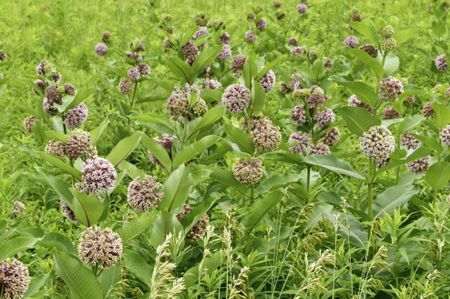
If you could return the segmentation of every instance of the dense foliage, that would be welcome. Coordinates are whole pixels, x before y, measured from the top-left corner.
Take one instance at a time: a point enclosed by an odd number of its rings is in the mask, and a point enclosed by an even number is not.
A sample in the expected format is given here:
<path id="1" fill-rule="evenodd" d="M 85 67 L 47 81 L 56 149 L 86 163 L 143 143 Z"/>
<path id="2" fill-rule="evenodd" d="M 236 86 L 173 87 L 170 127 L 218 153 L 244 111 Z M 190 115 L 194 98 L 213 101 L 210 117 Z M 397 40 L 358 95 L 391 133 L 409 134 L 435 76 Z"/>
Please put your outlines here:
<path id="1" fill-rule="evenodd" d="M 450 94 L 448 1 L 254 1 L 93 1 L 1 1 L 0 90 L 1 117 L 0 170 L 0 298 L 447 298 L 450 294 L 450 216 Z"/>

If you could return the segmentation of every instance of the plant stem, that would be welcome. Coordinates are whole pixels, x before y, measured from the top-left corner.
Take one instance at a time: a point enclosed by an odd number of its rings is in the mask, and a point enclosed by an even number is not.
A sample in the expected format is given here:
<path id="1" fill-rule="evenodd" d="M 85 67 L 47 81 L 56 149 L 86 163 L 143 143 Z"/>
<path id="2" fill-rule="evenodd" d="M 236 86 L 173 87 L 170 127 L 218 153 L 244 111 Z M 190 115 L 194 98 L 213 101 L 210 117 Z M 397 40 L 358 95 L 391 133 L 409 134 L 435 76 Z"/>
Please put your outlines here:
<path id="1" fill-rule="evenodd" d="M 373 192 L 373 187 L 374 175 L 372 176 L 373 169 L 374 167 L 373 163 L 375 163 L 371 160 L 369 160 L 368 179 L 368 189 L 367 208 L 369 218 L 372 218 L 373 216 L 372 212 Z"/>
<path id="2" fill-rule="evenodd" d="M 311 167 L 309 166 L 307 166 L 307 192 L 309 196 L 310 185 L 310 181 Z"/>
<path id="3" fill-rule="evenodd" d="M 138 87 L 138 83 L 136 80 L 134 87 L 131 103 L 130 109 L 132 113 L 133 107 L 134 109 L 135 101 Z"/>

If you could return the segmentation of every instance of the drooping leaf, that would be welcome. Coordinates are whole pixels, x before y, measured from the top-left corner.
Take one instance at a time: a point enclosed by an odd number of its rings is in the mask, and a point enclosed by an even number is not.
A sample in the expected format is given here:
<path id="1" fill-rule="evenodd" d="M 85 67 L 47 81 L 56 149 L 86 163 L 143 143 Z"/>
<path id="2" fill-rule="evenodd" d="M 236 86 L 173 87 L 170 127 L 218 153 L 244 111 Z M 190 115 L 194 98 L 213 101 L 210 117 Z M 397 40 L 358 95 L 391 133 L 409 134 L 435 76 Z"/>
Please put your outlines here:
<path id="1" fill-rule="evenodd" d="M 283 197 L 279 191 L 273 191 L 265 194 L 264 196 L 253 203 L 248 212 L 243 218 L 242 223 L 246 230 L 248 232 L 252 231 L 256 226 L 262 219 L 268 211 L 273 209 L 276 205 Z"/>
<path id="2" fill-rule="evenodd" d="M 126 243 L 148 230 L 150 229 L 152 223 L 154 218 L 155 218 L 155 215 L 142 214 L 140 217 L 131 221 L 124 223 L 118 232 L 121 237 L 123 242 Z"/>
<path id="3" fill-rule="evenodd" d="M 193 64 L 192 65 L 192 71 L 195 76 L 199 75 L 202 71 L 216 59 L 220 51 L 222 51 L 222 46 L 213 46 L 215 47 L 210 47 L 202 51 L 195 59 Z"/>
<path id="4" fill-rule="evenodd" d="M 166 149 L 164 149 L 161 145 L 151 138 L 146 135 L 143 135 L 142 139 L 142 143 L 151 153 L 163 166 L 168 172 L 170 172 L 172 167 L 172 162 L 168 153 Z"/>
<path id="5" fill-rule="evenodd" d="M 52 155 L 42 152 L 38 152 L 39 156 L 43 159 L 60 169 L 71 175 L 76 178 L 79 179 L 81 178 L 81 172 L 77 169 L 67 164 L 62 160 Z"/>
<path id="6" fill-rule="evenodd" d="M 26 235 L 23 236 L 19 236 L 6 240 L 2 241 L 0 245 L 0 260 L 2 260 L 8 257 L 11 257 L 20 252 L 34 247 L 34 245 L 42 238 Z"/>
<path id="7" fill-rule="evenodd" d="M 450 175 L 450 163 L 447 161 L 440 161 L 430 166 L 425 176 L 425 181 L 434 189 L 438 190 L 443 188 L 449 185 Z"/>
<path id="8" fill-rule="evenodd" d="M 332 171 L 341 174 L 353 177 L 362 180 L 366 178 L 353 169 L 349 163 L 343 160 L 339 159 L 334 155 L 311 155 L 304 158 L 304 162 L 308 164 L 318 166 Z"/>
<path id="9" fill-rule="evenodd" d="M 152 247 L 156 249 L 159 245 L 163 243 L 167 235 L 170 233 L 173 235 L 177 235 L 179 232 L 183 231 L 183 227 L 178 221 L 175 214 L 169 213 L 164 211 L 160 211 L 160 214 L 155 217 L 151 227 L 150 235 L 149 236 L 149 241 Z"/>
<path id="10" fill-rule="evenodd" d="M 194 76 L 193 72 L 190 66 L 185 62 L 178 57 L 174 56 L 175 57 L 168 58 L 165 65 L 169 68 L 172 73 L 181 81 L 191 84 Z"/>
<path id="11" fill-rule="evenodd" d="M 210 147 L 217 143 L 220 137 L 213 135 L 208 135 L 197 141 L 189 145 L 184 147 L 173 159 L 172 166 L 174 169 L 183 164 L 190 161 L 196 157 L 201 154 Z"/>
<path id="12" fill-rule="evenodd" d="M 397 185 L 387 188 L 383 193 L 379 194 L 373 204 L 373 210 L 374 218 L 378 218 L 382 217 L 386 213 L 390 213 L 394 211 L 398 207 L 404 204 L 414 195 L 419 192 L 419 188 L 415 188 L 413 184 L 408 184 L 404 185 Z"/>
<path id="13" fill-rule="evenodd" d="M 381 123 L 380 120 L 371 115 L 366 109 L 358 107 L 344 107 L 336 109 L 336 112 L 342 116 L 346 122 L 349 130 L 354 133 L 360 136 L 371 127 L 379 125 Z"/>
<path id="14" fill-rule="evenodd" d="M 264 90 L 260 83 L 255 81 L 253 82 L 252 99 L 252 110 L 253 108 L 252 114 L 257 114 L 263 111 L 265 100 L 266 95 Z"/>
<path id="15" fill-rule="evenodd" d="M 170 212 L 179 207 L 185 202 L 191 190 L 192 186 L 192 180 L 189 172 L 187 168 L 182 164 L 178 168 L 173 171 L 164 184 L 164 196 L 160 202 L 159 207 L 161 210 Z"/>
<path id="16" fill-rule="evenodd" d="M 94 129 L 90 131 L 91 141 L 94 146 L 98 142 L 105 131 L 109 123 L 109 119 L 105 119 L 99 126 Z"/>
<path id="17" fill-rule="evenodd" d="M 124 257 L 126 268 L 131 272 L 141 281 L 150 289 L 150 281 L 151 275 L 153 268 L 146 262 L 148 262 L 142 255 L 131 250 L 124 251 Z"/>
<path id="18" fill-rule="evenodd" d="M 254 146 L 252 140 L 248 134 L 244 133 L 241 129 L 231 125 L 227 124 L 224 127 L 224 129 L 231 141 L 239 146 L 239 149 L 244 152 L 251 154 L 255 152 Z"/>
<path id="19" fill-rule="evenodd" d="M 364 51 L 360 49 L 356 49 L 350 48 L 346 50 L 350 53 L 350 54 L 358 59 L 368 67 L 374 72 L 378 80 L 380 80 L 383 76 L 383 68 L 377 60 Z"/>
<path id="20" fill-rule="evenodd" d="M 122 161 L 126 159 L 133 151 L 136 148 L 140 141 L 142 136 L 140 133 L 136 133 L 131 136 L 123 139 L 114 147 L 108 155 L 107 158 L 114 166 L 116 166 Z"/>

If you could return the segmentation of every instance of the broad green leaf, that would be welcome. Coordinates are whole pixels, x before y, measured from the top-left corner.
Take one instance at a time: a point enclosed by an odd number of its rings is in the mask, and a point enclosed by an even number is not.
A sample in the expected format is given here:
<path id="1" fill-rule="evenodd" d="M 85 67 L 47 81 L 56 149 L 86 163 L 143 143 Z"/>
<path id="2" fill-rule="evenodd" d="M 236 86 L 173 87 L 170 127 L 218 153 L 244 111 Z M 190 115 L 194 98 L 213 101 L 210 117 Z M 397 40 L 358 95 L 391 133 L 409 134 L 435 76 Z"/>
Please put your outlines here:
<path id="1" fill-rule="evenodd" d="M 438 129 L 440 130 L 450 124 L 450 107 L 448 107 L 448 105 L 435 102 L 435 103 L 432 104 L 435 114 L 433 120 L 432 120 Z"/>
<path id="2" fill-rule="evenodd" d="M 194 127 L 190 129 L 189 133 L 186 139 L 188 140 L 196 133 L 202 129 L 211 125 L 219 120 L 225 115 L 226 111 L 225 107 L 223 106 L 216 106 L 208 111 Z"/>
<path id="3" fill-rule="evenodd" d="M 140 141 L 142 136 L 140 133 L 136 133 L 131 136 L 123 139 L 114 147 L 108 155 L 107 158 L 114 166 L 116 166 L 122 161 L 126 159 L 133 151 L 136 148 Z"/>
<path id="4" fill-rule="evenodd" d="M 210 147 L 214 145 L 219 141 L 220 137 L 213 135 L 208 135 L 197 141 L 189 145 L 184 147 L 173 159 L 172 166 L 174 169 L 183 164 L 188 162 L 204 152 Z"/>
<path id="5" fill-rule="evenodd" d="M 180 221 L 183 226 L 185 230 L 185 232 L 188 232 L 200 219 L 202 217 L 209 211 L 219 198 L 220 197 L 214 196 L 208 196 L 210 197 L 205 198 L 201 203 L 196 206 Z"/>
<path id="6" fill-rule="evenodd" d="M 90 131 L 91 141 L 94 146 L 98 142 L 105 131 L 109 123 L 109 119 L 105 119 L 99 126 L 94 129 Z"/>
<path id="7" fill-rule="evenodd" d="M 153 270 L 152 266 L 149 265 L 147 259 L 139 253 L 130 250 L 124 251 L 124 257 L 126 268 L 131 272 L 148 287 L 150 287 L 151 274 Z"/>
<path id="8" fill-rule="evenodd" d="M 162 164 L 165 169 L 169 172 L 171 171 L 171 164 L 172 162 L 167 150 L 154 140 L 146 135 L 143 135 L 142 139 L 142 143 L 144 147 L 146 147 L 157 160 Z"/>
<path id="9" fill-rule="evenodd" d="M 371 106 L 375 106 L 377 100 L 377 96 L 374 90 L 370 86 L 363 82 L 357 81 L 348 81 L 338 80 L 337 82 L 342 85 L 346 87 L 350 90 L 362 101 L 370 105 Z"/>
<path id="10" fill-rule="evenodd" d="M 166 60 L 166 64 L 165 64 L 170 70 L 177 78 L 178 79 L 187 83 L 191 84 L 194 76 L 193 72 L 190 66 L 185 62 L 178 57 L 174 56 Z"/>
<path id="11" fill-rule="evenodd" d="M 157 249 L 156 248 L 165 241 L 166 236 L 170 233 L 173 235 L 177 235 L 178 233 L 183 231 L 183 227 L 178 221 L 175 214 L 169 213 L 164 211 L 160 211 L 160 214 L 156 216 L 152 224 L 150 233 L 149 237 L 149 241 L 153 248 Z"/>
<path id="12" fill-rule="evenodd" d="M 83 192 L 79 192 L 73 188 L 70 189 L 74 197 L 74 200 L 71 206 L 76 217 L 76 219 L 83 223 L 84 225 L 89 226 L 96 224 L 99 220 L 104 212 L 105 207 L 101 201 L 94 195 L 89 195 Z"/>
<path id="13" fill-rule="evenodd" d="M 260 83 L 256 81 L 253 82 L 252 99 L 252 114 L 257 114 L 262 112 L 264 107 L 265 99 L 266 95 L 264 90 Z"/>
<path id="14" fill-rule="evenodd" d="M 104 294 L 106 294 L 105 298 L 106 298 L 110 297 L 108 295 L 112 287 L 119 283 L 121 279 L 121 262 L 119 261 L 114 267 L 108 268 L 103 271 L 99 276 L 98 278 L 102 287 Z"/>
<path id="15" fill-rule="evenodd" d="M 406 41 L 419 33 L 420 29 L 419 27 L 412 27 L 410 28 L 404 29 L 399 31 L 394 34 L 394 38 L 397 42 L 399 44 Z"/>
<path id="16" fill-rule="evenodd" d="M 312 229 L 325 217 L 326 217 L 326 214 L 331 212 L 333 208 L 333 206 L 329 204 L 323 203 L 316 203 L 313 208 L 308 219 L 308 223 L 305 229 L 306 230 L 308 231 Z"/>
<path id="17" fill-rule="evenodd" d="M 336 112 L 342 116 L 346 122 L 349 130 L 354 133 L 360 136 L 371 127 L 379 125 L 381 123 L 380 120 L 371 115 L 366 109 L 358 107 L 344 107 L 336 109 Z"/>
<path id="18" fill-rule="evenodd" d="M 164 184 L 164 195 L 159 205 L 159 209 L 162 211 L 167 211 L 169 212 L 183 205 L 187 198 L 191 190 L 192 186 L 192 180 L 189 172 L 187 168 L 182 164 L 177 168 L 177 169 L 173 171 Z"/>
<path id="19" fill-rule="evenodd" d="M 74 168 L 67 164 L 62 160 L 52 155 L 42 152 L 38 152 L 39 156 L 43 159 L 55 166 L 71 175 L 76 178 L 79 179 L 81 178 L 81 172 L 77 169 Z"/>
<path id="20" fill-rule="evenodd" d="M 83 265 L 77 258 L 62 251 L 54 253 L 56 273 L 62 278 L 70 290 L 73 298 L 82 299 L 103 299 L 104 297 L 103 291 L 101 286 L 92 272 Z"/>
<path id="21" fill-rule="evenodd" d="M 409 184 L 405 185 L 397 185 L 387 188 L 383 193 L 379 194 L 373 204 L 373 208 L 374 218 L 378 218 L 382 217 L 386 213 L 391 213 L 397 208 L 408 202 L 411 197 L 417 193 L 418 193 L 419 189 L 415 188 L 413 184 Z"/>
<path id="22" fill-rule="evenodd" d="M 401 122 L 399 125 L 399 130 L 400 134 L 403 134 L 411 130 L 421 123 L 424 119 L 425 118 L 421 115 L 417 114 L 414 115 L 405 117 Z"/>
<path id="23" fill-rule="evenodd" d="M 366 37 L 373 45 L 377 46 L 378 44 L 379 38 L 377 32 L 377 31 L 371 20 L 370 21 L 358 22 L 352 22 L 351 25 L 353 29 L 354 29 L 358 32 Z"/>
<path id="24" fill-rule="evenodd" d="M 73 196 L 69 189 L 73 186 L 68 183 L 56 177 L 49 175 L 44 172 L 42 168 L 36 168 L 41 178 L 43 178 L 48 185 L 53 188 L 53 189 L 65 202 L 70 203 L 73 201 Z"/>
<path id="25" fill-rule="evenodd" d="M 73 108 L 83 101 L 90 97 L 94 92 L 95 91 L 91 88 L 92 89 L 84 89 L 80 91 L 78 91 L 73 99 L 67 107 L 67 109 L 71 109 Z"/>
<path id="26" fill-rule="evenodd" d="M 446 161 L 441 161 L 431 165 L 431 166 L 427 171 L 426 175 L 425 176 L 425 180 L 433 189 L 438 190 L 443 188 L 448 187 L 450 178 L 450 163 Z"/>
<path id="27" fill-rule="evenodd" d="M 362 175 L 355 171 L 348 162 L 340 159 L 333 155 L 328 155 L 324 156 L 320 155 L 312 155 L 304 158 L 304 162 L 308 164 L 318 166 L 332 171 L 341 174 L 353 177 L 361 180 L 366 179 Z"/>
<path id="28" fill-rule="evenodd" d="M 255 76 L 254 80 L 257 81 L 267 74 L 267 72 L 276 66 L 285 59 L 284 55 L 281 55 L 269 63 Z"/>
<path id="29" fill-rule="evenodd" d="M 231 125 L 227 124 L 224 127 L 224 131 L 225 131 L 232 142 L 238 145 L 240 150 L 247 153 L 251 154 L 255 152 L 254 146 L 252 140 L 248 134 L 244 133 L 241 129 Z"/>
<path id="30" fill-rule="evenodd" d="M 118 165 L 118 169 L 122 171 L 128 175 L 129 177 L 133 179 L 137 177 L 143 177 L 145 176 L 145 172 L 137 167 L 133 164 L 127 161 L 123 161 Z"/>
<path id="31" fill-rule="evenodd" d="M 274 209 L 276 205 L 280 202 L 283 197 L 278 190 L 277 191 L 273 191 L 269 193 L 266 193 L 264 197 L 256 200 L 250 207 L 247 213 L 243 218 L 242 223 L 248 233 L 254 229 L 268 211 Z"/>
<path id="32" fill-rule="evenodd" d="M 40 275 L 36 276 L 34 276 L 31 280 L 28 288 L 26 292 L 24 293 L 23 298 L 28 298 L 36 294 L 45 284 L 50 275 L 49 273 L 45 274 L 41 273 Z"/>
<path id="33" fill-rule="evenodd" d="M 243 75 L 246 87 L 249 89 L 252 89 L 252 82 L 253 78 L 257 75 L 257 67 L 252 57 L 248 57 L 245 62 L 243 69 Z"/>
<path id="34" fill-rule="evenodd" d="M 368 67 L 375 73 L 377 80 L 381 80 L 383 76 L 383 67 L 378 62 L 376 58 L 374 58 L 364 51 L 363 51 L 359 49 L 348 48 L 347 51 L 352 55 L 358 59 Z"/>
<path id="35" fill-rule="evenodd" d="M 142 214 L 139 218 L 132 220 L 128 222 L 124 223 L 118 232 L 122 239 L 124 243 L 126 243 L 138 236 L 149 229 L 150 229 L 152 223 L 154 218 L 155 218 L 155 215 Z"/>
<path id="36" fill-rule="evenodd" d="M 2 260 L 8 257 L 12 257 L 16 254 L 20 252 L 34 247 L 34 245 L 42 238 L 38 238 L 33 236 L 18 236 L 1 242 L 0 247 L 0 260 Z"/>
<path id="37" fill-rule="evenodd" d="M 222 169 L 216 169 L 210 175 L 211 179 L 216 180 L 216 181 L 221 183 L 222 184 L 226 187 L 231 187 L 235 189 L 241 193 L 241 194 L 245 195 L 248 189 L 246 185 L 240 183 L 234 178 L 233 174 L 230 170 Z"/>
<path id="38" fill-rule="evenodd" d="M 44 247 L 48 249 L 49 250 L 54 250 L 52 249 L 60 250 L 64 251 L 64 252 L 76 255 L 78 253 L 77 252 L 71 240 L 67 237 L 59 233 L 51 232 L 49 233 L 45 233 L 44 237 L 36 243 L 36 245 Z"/>
<path id="39" fill-rule="evenodd" d="M 201 98 L 205 100 L 208 103 L 216 102 L 220 102 L 221 101 L 221 97 L 223 93 L 223 89 L 210 89 L 206 88 L 201 91 Z"/>
<path id="40" fill-rule="evenodd" d="M 138 115 L 133 117 L 133 119 L 137 120 L 138 123 L 151 128 L 155 130 L 160 133 L 166 133 L 171 135 L 175 135 L 176 130 L 172 122 L 165 116 L 158 115 L 152 114 L 141 114 L 143 115 Z"/>
<path id="41" fill-rule="evenodd" d="M 222 46 L 214 46 L 203 50 L 195 59 L 193 64 L 192 65 L 192 69 L 194 76 L 198 75 L 209 65 L 216 59 L 218 55 L 222 50 Z M 193 81 L 196 78 L 192 78 Z"/>
<path id="42" fill-rule="evenodd" d="M 387 56 L 383 67 L 385 74 L 392 74 L 396 72 L 399 68 L 400 62 L 399 57 L 392 53 L 389 53 Z"/>
<path id="43" fill-rule="evenodd" d="M 282 186 L 296 182 L 300 181 L 301 175 L 299 174 L 281 174 L 279 175 L 273 175 L 268 178 L 260 183 L 262 184 L 259 184 L 255 191 L 255 195 L 263 194 L 273 189 L 274 188 L 278 188 Z"/>

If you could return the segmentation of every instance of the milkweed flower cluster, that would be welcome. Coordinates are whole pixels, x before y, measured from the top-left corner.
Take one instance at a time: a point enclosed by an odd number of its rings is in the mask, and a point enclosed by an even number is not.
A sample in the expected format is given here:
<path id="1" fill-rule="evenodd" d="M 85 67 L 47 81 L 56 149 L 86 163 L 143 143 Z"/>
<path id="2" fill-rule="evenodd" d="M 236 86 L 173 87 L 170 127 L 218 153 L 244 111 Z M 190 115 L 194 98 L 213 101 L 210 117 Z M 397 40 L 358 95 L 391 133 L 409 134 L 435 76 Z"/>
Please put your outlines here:
<path id="1" fill-rule="evenodd" d="M 358 107 L 363 108 L 367 110 L 371 113 L 372 112 L 372 108 L 366 103 L 360 100 L 357 96 L 353 94 L 353 95 L 350 96 L 347 103 L 349 107 Z"/>
<path id="2" fill-rule="evenodd" d="M 65 217 L 73 223 L 76 224 L 78 223 L 76 219 L 75 213 L 73 211 L 69 206 L 64 200 L 60 200 L 60 210 L 61 212 L 64 216 Z"/>
<path id="3" fill-rule="evenodd" d="M 262 116 L 254 116 L 252 120 L 252 128 L 251 132 L 252 138 L 253 143 L 256 149 L 264 152 L 268 152 L 273 151 L 277 149 L 281 141 L 281 134 L 278 127 L 274 126 L 269 118 Z"/>
<path id="4" fill-rule="evenodd" d="M 405 147 L 409 150 L 414 150 L 420 147 L 421 146 L 421 142 L 411 134 L 409 133 L 407 133 L 402 136 L 400 140 L 400 144 Z"/>
<path id="5" fill-rule="evenodd" d="M 200 239 L 204 234 L 209 223 L 209 216 L 205 213 L 192 227 L 187 233 L 187 238 L 192 241 L 194 242 Z M 192 210 L 192 207 L 188 204 L 184 204 L 183 207 L 182 211 L 176 215 L 176 216 L 179 222 L 180 221 L 185 218 L 185 216 L 189 214 Z"/>
<path id="6" fill-rule="evenodd" d="M 87 132 L 80 129 L 75 129 L 77 130 L 72 131 L 68 139 L 65 143 L 65 153 L 70 159 L 75 160 L 79 158 L 88 158 L 94 156 L 96 152 L 95 148 L 91 145 L 90 134 Z"/>
<path id="7" fill-rule="evenodd" d="M 447 125 L 446 127 L 441 130 L 440 135 L 441 142 L 447 146 L 450 146 L 450 125 Z"/>
<path id="8" fill-rule="evenodd" d="M 364 132 L 362 137 L 360 137 L 360 146 L 362 151 L 365 156 L 372 160 L 376 162 L 380 162 L 389 159 L 391 154 L 395 151 L 395 139 L 391 132 L 387 129 L 383 127 L 379 126 L 372 126 L 368 131 Z"/>
<path id="9" fill-rule="evenodd" d="M 32 130 L 33 124 L 40 120 L 39 119 L 37 116 L 33 115 L 30 116 L 26 117 L 23 122 L 23 126 L 26 131 L 31 132 Z"/>
<path id="10" fill-rule="evenodd" d="M 425 172 L 428 168 L 430 164 L 431 160 L 432 159 L 428 156 L 413 161 L 408 163 L 407 166 L 408 170 L 411 172 L 418 174 Z"/>
<path id="11" fill-rule="evenodd" d="M 30 282 L 30 278 L 28 270 L 26 266 L 21 262 L 15 259 L 11 260 L 12 261 L 4 260 L 0 262 L 0 288 L 2 291 L 2 298 L 11 299 L 22 298 L 24 294 L 27 290 L 29 286 Z"/>
<path id="12" fill-rule="evenodd" d="M 444 54 L 437 56 L 435 59 L 435 63 L 436 69 L 440 72 L 446 72 L 448 69 L 448 63 L 447 58 L 445 54 Z"/>
<path id="13" fill-rule="evenodd" d="M 234 74 L 239 74 L 243 69 L 245 62 L 247 58 L 245 55 L 238 55 L 234 57 L 234 58 L 231 65 L 231 68 Z"/>
<path id="14" fill-rule="evenodd" d="M 100 192 L 108 192 L 112 190 L 115 184 L 117 175 L 116 171 L 114 167 L 107 159 L 95 156 L 84 163 L 82 173 L 82 178 L 81 182 L 76 185 L 78 190 L 92 194 Z"/>
<path id="15" fill-rule="evenodd" d="M 262 178 L 264 173 L 264 169 L 262 161 L 260 158 L 255 157 L 247 160 L 242 160 L 237 163 L 233 165 L 233 175 L 237 181 L 243 184 L 252 185 L 258 183 Z"/>
<path id="16" fill-rule="evenodd" d="M 143 212 L 147 210 L 156 208 L 164 193 L 161 190 L 162 185 L 156 181 L 156 177 L 152 176 L 146 176 L 143 178 L 137 177 L 129 184 L 128 188 L 128 192 L 127 199 L 129 204 L 135 211 L 139 212 Z"/>
<path id="17" fill-rule="evenodd" d="M 198 48 L 195 44 L 191 42 L 187 42 L 186 44 L 182 46 L 180 51 L 185 59 L 186 62 L 190 65 L 192 65 L 199 53 L 199 49 Z"/>
<path id="18" fill-rule="evenodd" d="M 271 70 L 269 70 L 259 81 L 259 82 L 264 89 L 265 92 L 267 93 L 271 91 L 274 88 L 276 80 L 276 76 L 274 72 Z"/>
<path id="19" fill-rule="evenodd" d="M 427 118 L 428 118 L 432 117 L 435 113 L 433 106 L 433 102 L 430 101 L 430 102 L 425 103 L 423 107 L 422 108 L 422 115 Z"/>
<path id="20" fill-rule="evenodd" d="M 50 139 L 47 144 L 44 150 L 46 154 L 47 153 L 56 156 L 63 159 L 66 157 L 65 144 L 63 141 L 56 140 L 54 139 Z"/>
<path id="21" fill-rule="evenodd" d="M 371 44 L 365 44 L 361 46 L 360 49 L 370 55 L 371 57 L 376 58 L 378 54 L 378 51 L 376 47 Z"/>
<path id="22" fill-rule="evenodd" d="M 390 107 L 387 107 L 383 110 L 382 115 L 383 119 L 387 120 L 390 119 L 395 119 L 400 117 L 400 115 L 393 107 L 389 106 Z"/>
<path id="23" fill-rule="evenodd" d="M 69 128 L 76 128 L 81 126 L 86 120 L 88 116 L 88 108 L 85 103 L 81 103 L 76 106 L 75 107 L 64 112 L 64 121 L 65 125 Z"/>
<path id="24" fill-rule="evenodd" d="M 307 13 L 306 12 L 308 8 L 307 4 L 305 3 L 301 3 L 297 5 L 296 8 L 297 12 L 301 14 Z"/>
<path id="25" fill-rule="evenodd" d="M 256 35 L 252 30 L 248 30 L 245 34 L 245 37 L 244 35 L 245 40 L 249 43 L 254 43 L 256 40 Z"/>
<path id="26" fill-rule="evenodd" d="M 13 218 L 21 217 L 20 216 L 24 214 L 23 213 L 26 207 L 24 203 L 21 201 L 15 201 L 12 210 L 12 214 Z"/>
<path id="27" fill-rule="evenodd" d="M 238 113 L 243 112 L 247 108 L 250 103 L 251 98 L 250 97 L 250 90 L 243 85 L 237 84 L 232 84 L 226 88 L 222 96 L 222 101 L 226 108 L 229 113 Z"/>
<path id="28" fill-rule="evenodd" d="M 112 267 L 118 262 L 122 255 L 122 241 L 119 235 L 108 228 L 104 229 L 97 226 L 93 227 L 89 227 L 81 234 L 78 249 L 78 255 L 83 262 L 94 267 L 97 265 L 104 269 Z"/>
<path id="29" fill-rule="evenodd" d="M 176 87 L 175 89 L 169 97 L 167 103 L 167 108 L 169 112 L 174 120 L 184 119 L 191 120 L 197 117 L 204 115 L 208 110 L 208 108 L 205 101 L 200 97 L 201 91 L 196 85 L 186 85 L 185 88 Z"/>
<path id="30" fill-rule="evenodd" d="M 383 100 L 388 101 L 393 101 L 397 100 L 399 96 L 403 93 L 404 89 L 403 88 L 403 83 L 399 80 L 391 76 L 389 76 L 381 81 L 378 86 L 379 90 L 379 95 Z"/>
<path id="31" fill-rule="evenodd" d="M 359 42 L 357 38 L 358 37 L 353 36 L 349 36 L 344 39 L 344 45 L 346 45 L 348 47 L 352 48 L 356 48 L 358 46 Z"/>

